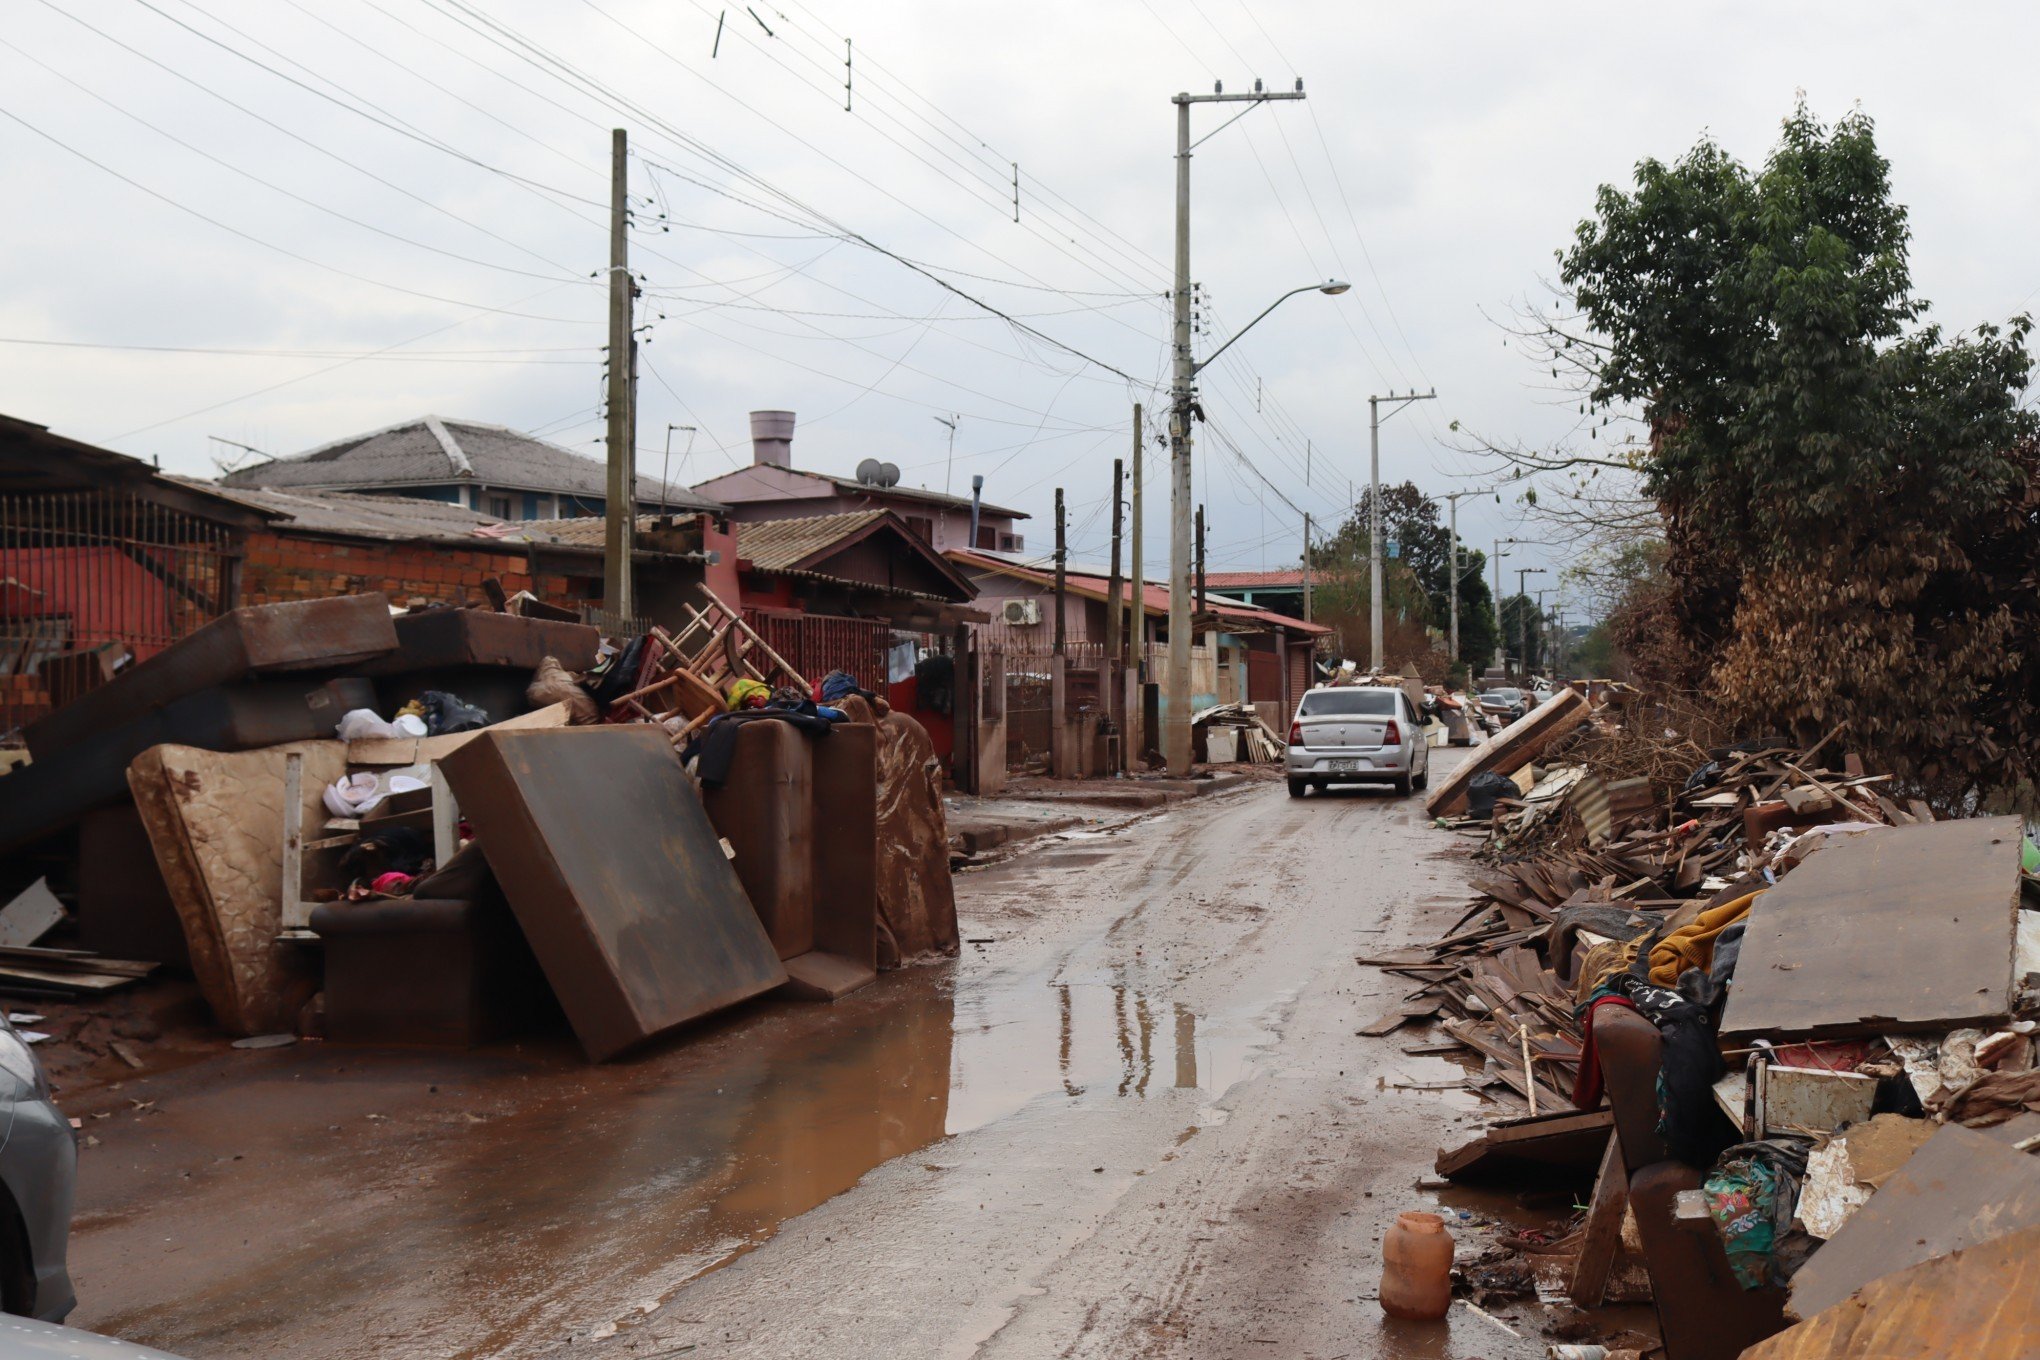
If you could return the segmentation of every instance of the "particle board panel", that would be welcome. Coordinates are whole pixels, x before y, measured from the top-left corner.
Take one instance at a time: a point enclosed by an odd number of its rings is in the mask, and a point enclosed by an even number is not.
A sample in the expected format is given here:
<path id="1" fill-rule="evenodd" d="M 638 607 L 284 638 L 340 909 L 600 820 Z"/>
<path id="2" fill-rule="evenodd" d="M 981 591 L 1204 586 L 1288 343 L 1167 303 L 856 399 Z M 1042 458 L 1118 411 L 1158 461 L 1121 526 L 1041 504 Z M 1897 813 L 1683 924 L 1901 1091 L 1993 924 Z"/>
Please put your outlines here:
<path id="1" fill-rule="evenodd" d="M 2013 996 L 2013 942 L 2019 895 L 2022 824 L 2016 816 L 1956 820 L 1896 828 L 1847 840 L 1811 857 L 1755 902 L 1748 918 L 1742 951 L 1720 1029 L 1723 1039 L 1851 1037 L 1989 1024 L 2009 1017 Z"/>
<path id="2" fill-rule="evenodd" d="M 662 728 L 634 726 L 500 731 L 487 729 L 440 761 L 445 777 L 587 1054 L 600 1062 L 658 1033 L 779 986 L 788 978 Z"/>
<path id="3" fill-rule="evenodd" d="M 1533 709 L 1476 748 L 1426 797 L 1425 810 L 1431 816 L 1450 815 L 1463 809 L 1473 777 L 1489 771 L 1511 776 L 1535 759 L 1548 746 L 1589 719 L 1593 706 L 1577 691 L 1565 690 Z"/>
<path id="4" fill-rule="evenodd" d="M 2013 1232 L 2040 1227 L 2040 1161 L 1976 1130 L 1950 1124 L 1941 1128 L 1891 1177 L 1793 1277 L 1787 1313 L 1807 1319 L 1842 1302 L 1857 1290 L 1879 1278 Z"/>

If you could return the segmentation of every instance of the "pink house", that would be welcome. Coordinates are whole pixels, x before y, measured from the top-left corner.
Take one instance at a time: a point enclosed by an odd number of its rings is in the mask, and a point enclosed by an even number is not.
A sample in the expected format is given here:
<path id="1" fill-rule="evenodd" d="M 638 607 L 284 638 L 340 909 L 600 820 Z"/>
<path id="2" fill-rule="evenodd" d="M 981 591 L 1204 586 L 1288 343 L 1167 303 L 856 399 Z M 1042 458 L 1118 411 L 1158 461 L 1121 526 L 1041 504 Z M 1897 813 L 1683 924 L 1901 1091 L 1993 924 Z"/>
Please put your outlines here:
<path id="1" fill-rule="evenodd" d="M 897 485 L 898 469 L 874 459 L 865 460 L 855 478 L 796 469 L 790 460 L 795 414 L 788 411 L 754 411 L 750 416 L 754 451 L 754 464 L 696 485 L 695 492 L 726 507 L 729 519 L 746 522 L 840 514 L 871 510 L 891 510 L 938 552 L 976 548 L 998 552 L 1022 552 L 1026 544 L 1015 523 L 1028 518 L 1025 512 L 980 502 L 974 505 L 972 498 Z"/>

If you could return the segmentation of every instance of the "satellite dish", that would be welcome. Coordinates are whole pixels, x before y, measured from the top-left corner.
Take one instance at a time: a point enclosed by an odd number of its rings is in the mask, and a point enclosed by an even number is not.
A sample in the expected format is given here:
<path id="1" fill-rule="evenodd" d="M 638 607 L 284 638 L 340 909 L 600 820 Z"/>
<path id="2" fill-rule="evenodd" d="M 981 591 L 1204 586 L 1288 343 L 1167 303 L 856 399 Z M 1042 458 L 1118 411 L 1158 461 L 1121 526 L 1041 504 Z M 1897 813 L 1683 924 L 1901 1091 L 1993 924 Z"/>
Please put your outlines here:
<path id="1" fill-rule="evenodd" d="M 875 479 L 877 485 L 885 487 L 897 486 L 901 476 L 901 470 L 897 465 L 890 462 L 886 462 L 880 465 Z"/>
<path id="2" fill-rule="evenodd" d="M 879 479 L 884 465 L 876 458 L 866 458 L 857 465 L 855 476 L 859 483 L 874 485 L 879 484 Z"/>

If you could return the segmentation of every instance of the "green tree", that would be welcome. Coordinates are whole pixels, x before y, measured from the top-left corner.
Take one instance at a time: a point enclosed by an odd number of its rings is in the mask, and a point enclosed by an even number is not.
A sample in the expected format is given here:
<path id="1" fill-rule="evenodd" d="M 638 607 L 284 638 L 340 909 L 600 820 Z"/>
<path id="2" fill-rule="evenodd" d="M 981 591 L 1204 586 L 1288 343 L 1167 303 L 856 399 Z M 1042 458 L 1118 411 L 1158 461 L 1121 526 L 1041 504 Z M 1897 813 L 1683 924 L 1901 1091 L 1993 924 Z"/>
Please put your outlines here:
<path id="1" fill-rule="evenodd" d="M 1450 615 L 1451 538 L 1437 501 L 1424 494 L 1412 481 L 1382 487 L 1381 510 L 1386 575 L 1385 604 L 1409 621 L 1443 631 L 1448 627 Z M 1487 557 L 1462 542 L 1460 552 L 1460 661 L 1479 667 L 1494 654 L 1493 600 L 1482 574 Z M 1312 547 L 1313 568 L 1338 571 L 1346 578 L 1355 579 L 1363 597 L 1367 587 L 1372 487 L 1368 489 L 1334 533 Z M 1396 549 L 1394 558 L 1387 557 L 1390 544 Z"/>
<path id="2" fill-rule="evenodd" d="M 2020 402 L 2029 378 L 2026 316 L 1952 338 L 1927 322 L 1908 273 L 1909 226 L 1866 114 L 1824 127 L 1801 105 L 1785 120 L 1779 145 L 1755 172 L 1706 140 L 1673 165 L 1642 161 L 1630 190 L 1604 186 L 1559 269 L 1592 333 L 1561 343 L 1587 360 L 1591 410 L 1641 412 L 1648 438 L 1638 468 L 1664 524 L 1664 575 L 1649 631 L 1677 642 L 1655 660 L 1660 675 L 1715 691 L 1742 721 L 1813 739 L 1846 722 L 1851 739 L 1950 800 L 1979 789 L 2031 806 L 2040 688 L 2027 654 L 2040 617 L 2029 582 L 2039 565 L 2032 502 L 2040 421 Z"/>

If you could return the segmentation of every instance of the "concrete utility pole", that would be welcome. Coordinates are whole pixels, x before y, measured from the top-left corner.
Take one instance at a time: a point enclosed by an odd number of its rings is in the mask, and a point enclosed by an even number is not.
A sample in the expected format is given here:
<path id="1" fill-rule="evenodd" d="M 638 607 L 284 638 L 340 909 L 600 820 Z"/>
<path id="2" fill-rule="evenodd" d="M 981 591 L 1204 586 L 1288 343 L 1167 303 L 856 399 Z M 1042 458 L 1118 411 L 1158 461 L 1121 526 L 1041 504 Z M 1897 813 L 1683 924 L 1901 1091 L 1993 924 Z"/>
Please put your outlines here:
<path id="1" fill-rule="evenodd" d="M 1382 672 L 1384 664 L 1384 589 L 1383 578 L 1384 564 L 1381 533 L 1379 446 L 1380 403 L 1392 403 L 1391 416 L 1412 402 L 1437 398 L 1433 390 L 1423 394 L 1369 396 L 1370 420 L 1370 636 L 1371 644 L 1370 671 L 1377 674 Z"/>
<path id="2" fill-rule="evenodd" d="M 1112 691 L 1113 666 L 1121 659 L 1122 592 L 1121 571 L 1123 460 L 1115 459 L 1113 465 L 1111 539 L 1108 593 L 1108 603 L 1105 612 L 1105 649 L 1100 668 L 1101 692 L 1108 714 L 1119 708 Z"/>
<path id="3" fill-rule="evenodd" d="M 1502 614 L 1502 598 L 1500 582 L 1501 562 L 1505 555 L 1501 550 L 1502 539 L 1497 538 L 1494 543 L 1493 567 L 1494 571 L 1493 600 L 1495 639 L 1494 667 L 1497 672 L 1506 673 L 1505 639 Z"/>
<path id="4" fill-rule="evenodd" d="M 1169 645 L 1164 752 L 1169 773 L 1181 777 L 1190 769 L 1190 612 L 1188 594 L 1190 565 L 1191 425 L 1195 377 L 1199 366 L 1193 360 L 1191 342 L 1190 217 L 1191 105 L 1198 103 L 1238 102 L 1253 105 L 1274 100 L 1302 100 L 1301 81 L 1293 92 L 1251 92 L 1226 96 L 1220 87 L 1207 95 L 1178 94 L 1171 97 L 1177 114 L 1175 269 L 1173 320 L 1173 372 L 1170 415 L 1171 497 Z"/>
<path id="5" fill-rule="evenodd" d="M 627 133 L 621 128 L 612 131 L 612 170 L 607 397 L 607 468 L 605 513 L 604 610 L 621 620 L 635 617 L 632 571 L 635 532 L 634 413 L 635 346 L 632 321 L 635 286 L 628 269 Z"/>

